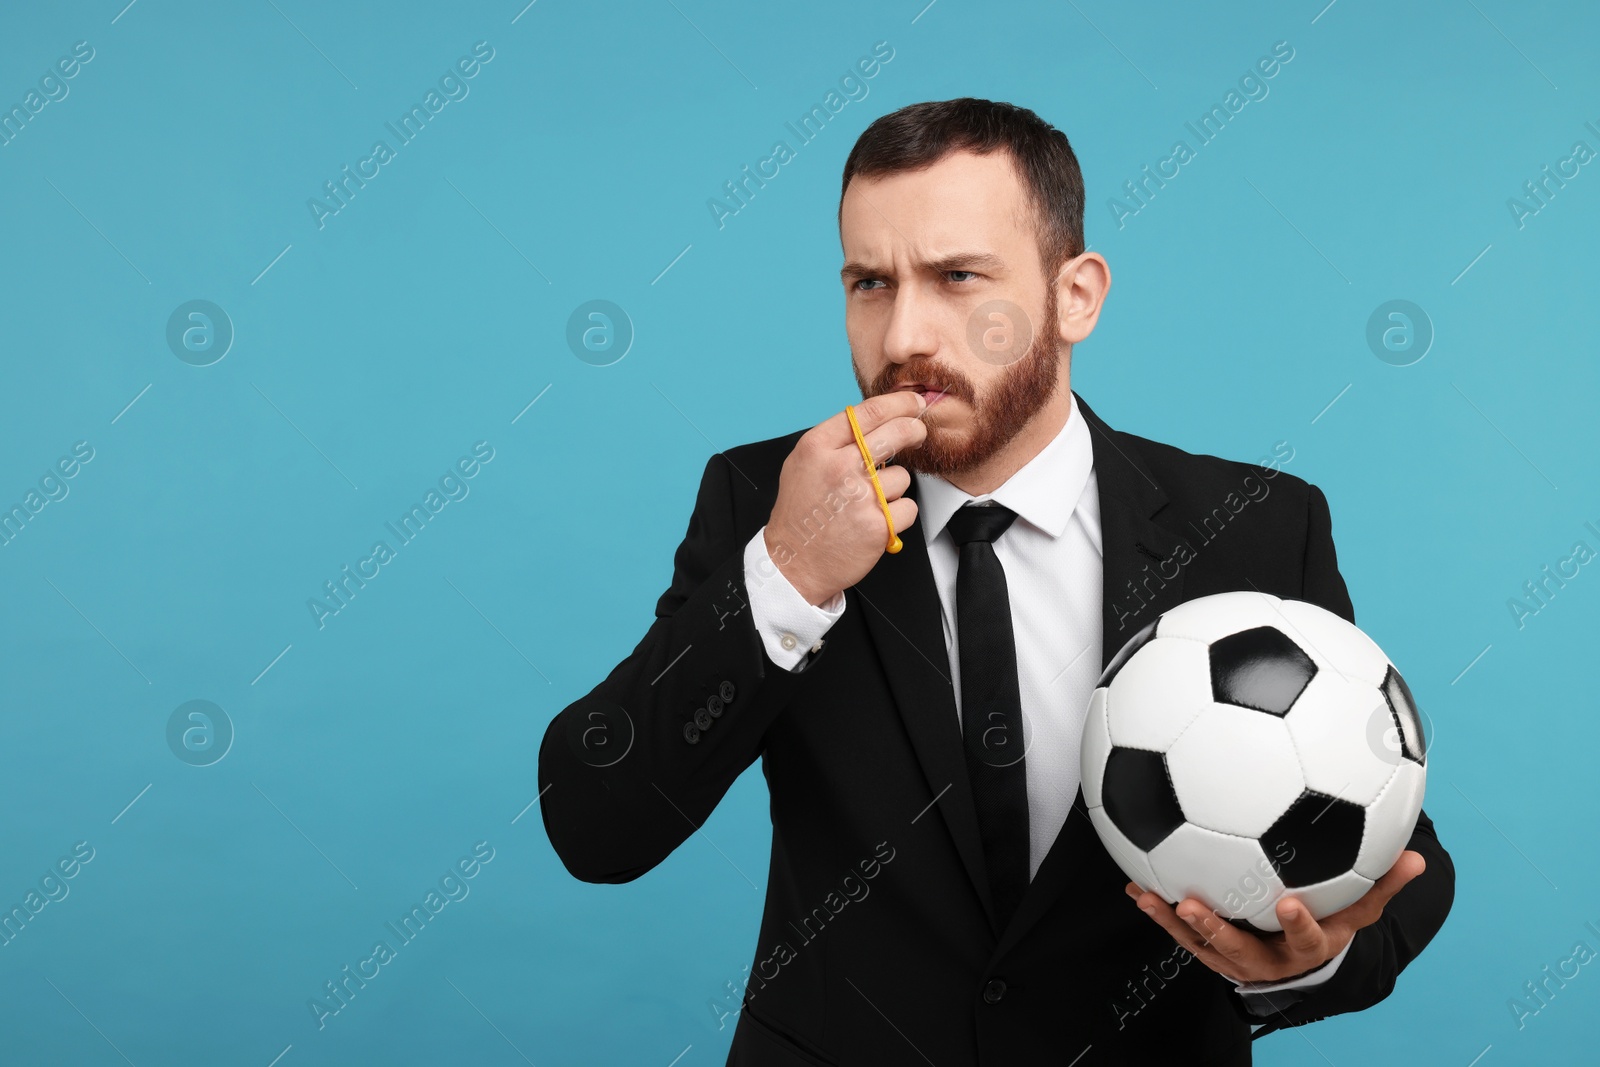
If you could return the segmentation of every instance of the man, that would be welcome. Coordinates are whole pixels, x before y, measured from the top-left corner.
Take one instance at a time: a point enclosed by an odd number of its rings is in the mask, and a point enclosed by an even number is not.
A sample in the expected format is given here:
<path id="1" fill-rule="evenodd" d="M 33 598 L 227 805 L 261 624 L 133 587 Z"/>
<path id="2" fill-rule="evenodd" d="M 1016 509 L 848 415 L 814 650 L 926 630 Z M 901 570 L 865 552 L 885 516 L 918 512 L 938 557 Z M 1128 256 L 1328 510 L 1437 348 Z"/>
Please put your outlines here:
<path id="1" fill-rule="evenodd" d="M 888 522 L 844 411 L 809 429 L 712 455 L 654 623 L 630 656 L 550 724 L 539 753 L 544 826 L 568 871 L 587 882 L 623 882 L 642 876 L 696 830 L 740 773 L 759 757 L 770 789 L 773 842 L 765 910 L 729 1064 L 1249 1064 L 1251 1035 L 1373 1005 L 1442 925 L 1453 895 L 1453 868 L 1425 813 L 1397 865 L 1356 905 L 1318 922 L 1287 898 L 1276 910 L 1286 932 L 1268 937 L 1222 921 L 1195 899 L 1174 906 L 1126 881 L 1093 832 L 1078 785 L 1078 739 L 1095 679 L 1130 635 L 1181 600 L 1242 588 L 1311 601 L 1354 621 L 1321 491 L 1276 469 L 1198 456 L 1110 429 L 1069 389 L 1070 348 L 1092 332 L 1111 283 L 1106 260 L 1083 249 L 1081 175 L 1066 137 L 1025 108 L 968 99 L 913 105 L 873 122 L 846 162 L 839 212 L 847 329 L 860 392 L 859 427 L 879 472 Z M 1243 482 L 1269 488 L 1204 543 L 1195 532 Z M 1021 729 L 1023 757 L 1004 761 L 976 759 L 980 736 Z M 904 546 L 890 554 L 890 521 Z"/>

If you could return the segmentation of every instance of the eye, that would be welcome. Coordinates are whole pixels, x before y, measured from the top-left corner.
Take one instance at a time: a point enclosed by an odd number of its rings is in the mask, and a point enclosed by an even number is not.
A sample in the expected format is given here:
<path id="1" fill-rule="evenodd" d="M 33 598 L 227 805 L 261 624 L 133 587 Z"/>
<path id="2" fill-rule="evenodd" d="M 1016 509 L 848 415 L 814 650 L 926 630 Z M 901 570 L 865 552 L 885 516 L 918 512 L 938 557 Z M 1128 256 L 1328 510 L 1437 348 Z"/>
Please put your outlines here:
<path id="1" fill-rule="evenodd" d="M 953 270 L 945 272 L 947 276 L 953 282 L 961 282 L 978 276 L 975 272 L 958 270 Z M 955 277 L 959 275 L 964 277 Z"/>
<path id="2" fill-rule="evenodd" d="M 881 279 L 867 278 L 857 280 L 852 287 L 857 291 L 868 291 L 877 287 L 885 284 Z"/>

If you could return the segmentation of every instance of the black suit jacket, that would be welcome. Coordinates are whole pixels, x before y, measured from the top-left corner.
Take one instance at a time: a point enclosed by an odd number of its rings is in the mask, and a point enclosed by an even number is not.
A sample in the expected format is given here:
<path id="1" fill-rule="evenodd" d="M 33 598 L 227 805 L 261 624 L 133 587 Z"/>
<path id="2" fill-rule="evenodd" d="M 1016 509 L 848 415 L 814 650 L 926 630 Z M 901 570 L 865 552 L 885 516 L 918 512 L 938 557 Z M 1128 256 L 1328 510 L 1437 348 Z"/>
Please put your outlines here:
<path id="1" fill-rule="evenodd" d="M 729 1064 L 992 1064 L 1250 1063 L 1251 1016 L 1228 981 L 1187 955 L 1124 895 L 1125 877 L 1096 838 L 1081 794 L 1008 927 L 995 929 L 936 593 L 920 522 L 846 595 L 847 609 L 802 672 L 783 671 L 768 659 L 748 609 L 742 548 L 771 515 L 782 463 L 803 431 L 712 455 L 654 622 L 632 653 L 593 690 L 554 717 L 540 747 L 543 822 L 554 848 L 575 878 L 597 883 L 629 882 L 651 869 L 697 829 L 740 773 L 759 757 L 769 786 L 773 832 L 765 909 Z M 1157 614 L 1188 598 L 1245 588 L 1311 601 L 1353 621 L 1353 607 L 1337 567 L 1326 499 L 1314 485 L 1275 470 L 1198 455 L 1110 429 L 1078 398 L 1091 433 L 1103 528 L 1104 661 Z M 1279 1027 L 1367 1007 L 1389 994 L 1400 971 L 1440 929 L 1453 897 L 1454 869 L 1424 812 L 1409 845 L 1427 860 L 1427 871 L 1397 895 L 1378 923 L 1360 931 L 1335 977 L 1268 1020 Z M 1161 574 L 1182 541 L 1194 555 L 1172 580 Z"/>

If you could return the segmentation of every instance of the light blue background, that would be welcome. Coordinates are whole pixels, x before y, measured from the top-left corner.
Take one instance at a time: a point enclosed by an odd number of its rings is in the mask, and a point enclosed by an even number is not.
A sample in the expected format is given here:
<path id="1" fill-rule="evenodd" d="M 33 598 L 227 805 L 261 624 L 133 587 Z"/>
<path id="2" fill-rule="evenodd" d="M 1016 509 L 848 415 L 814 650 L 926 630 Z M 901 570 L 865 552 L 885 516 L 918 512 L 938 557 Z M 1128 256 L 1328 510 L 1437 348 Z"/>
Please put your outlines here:
<path id="1" fill-rule="evenodd" d="M 1258 1063 L 1551 1063 L 1591 1058 L 1600 1014 L 1600 968 L 1587 967 L 1519 1031 L 1507 1002 L 1599 925 L 1593 665 L 1600 573 L 1588 566 L 1519 630 L 1506 602 L 1600 526 L 1593 293 L 1600 170 L 1590 164 L 1520 229 L 1506 202 L 1581 139 L 1600 150 L 1595 9 L 1575 2 L 1527 8 L 1500 1 L 1180 4 L 821 3 L 775 9 L 715 1 L 393 4 L 95 2 L 8 4 L 0 20 L 0 101 L 8 110 L 80 39 L 96 55 L 1 153 L 0 504 L 9 509 L 79 439 L 96 455 L 0 554 L 5 664 L 0 733 L 0 903 L 11 907 L 80 839 L 96 856 L 0 955 L 4 1062 L 94 1064 L 606 1063 L 721 1064 L 730 1035 L 710 1008 L 753 955 L 770 831 L 759 769 L 744 776 L 699 835 L 633 885 L 589 887 L 565 875 L 532 803 L 537 745 L 550 716 L 594 685 L 645 632 L 710 452 L 814 424 L 857 398 L 842 329 L 835 212 L 842 159 L 869 120 L 908 102 L 971 94 L 1024 103 L 1068 132 L 1088 184 L 1087 236 L 1116 278 L 1097 332 L 1076 351 L 1074 385 L 1113 425 L 1199 451 L 1252 461 L 1289 441 L 1289 471 L 1324 487 L 1359 621 L 1402 667 L 1434 727 L 1427 806 L 1458 866 L 1458 900 L 1444 931 L 1379 1007 L 1259 1041 Z M 305 604 L 480 440 L 496 458 L 320 631 Z M 306 1005 L 480 840 L 496 858 L 322 1031 Z M 321 230 L 305 203 L 480 40 L 495 58 Z M 1295 57 L 1148 206 L 1118 229 L 1106 203 L 1281 40 Z M 895 58 L 721 230 L 705 204 L 881 40 Z M 637 330 L 627 358 L 603 368 L 578 360 L 564 342 L 568 314 L 591 298 L 619 303 Z M 167 748 L 167 718 L 189 699 L 216 701 L 238 732 L 226 759 L 196 769 Z M 1396 368 L 1367 349 L 1367 317 L 1391 298 L 1421 304 L 1438 334 L 1421 362 Z M 200 369 L 165 345 L 167 316 L 191 298 L 219 303 L 237 332 L 226 358 Z"/>

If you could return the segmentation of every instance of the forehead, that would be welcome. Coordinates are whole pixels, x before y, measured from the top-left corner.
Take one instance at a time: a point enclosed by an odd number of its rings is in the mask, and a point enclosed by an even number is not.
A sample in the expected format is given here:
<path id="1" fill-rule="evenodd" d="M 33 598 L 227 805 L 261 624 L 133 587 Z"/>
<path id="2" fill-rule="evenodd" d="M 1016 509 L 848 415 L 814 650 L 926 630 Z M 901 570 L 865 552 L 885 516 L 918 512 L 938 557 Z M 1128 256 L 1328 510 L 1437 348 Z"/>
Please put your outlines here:
<path id="1" fill-rule="evenodd" d="M 953 152 L 927 168 L 852 179 L 841 202 L 840 227 L 841 243 L 847 259 L 887 259 L 898 253 L 930 258 L 949 248 L 968 248 L 980 243 L 999 253 L 1012 252 L 1033 242 L 1032 222 L 1023 187 L 1009 152 L 998 150 L 982 156 L 969 151 Z"/>

